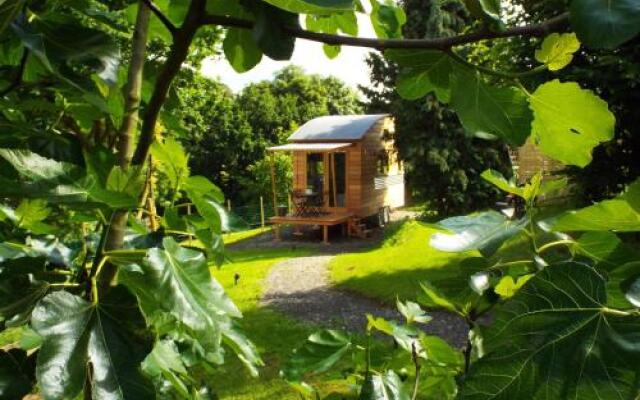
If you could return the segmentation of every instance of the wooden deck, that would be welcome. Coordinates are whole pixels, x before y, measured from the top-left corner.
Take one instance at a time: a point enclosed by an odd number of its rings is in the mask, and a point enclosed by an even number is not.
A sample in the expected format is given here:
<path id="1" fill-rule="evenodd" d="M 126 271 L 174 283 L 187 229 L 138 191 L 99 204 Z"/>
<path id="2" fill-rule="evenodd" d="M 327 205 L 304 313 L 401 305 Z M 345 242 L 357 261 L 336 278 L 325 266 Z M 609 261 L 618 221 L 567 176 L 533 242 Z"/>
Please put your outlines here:
<path id="1" fill-rule="evenodd" d="M 276 240 L 280 240 L 280 233 L 278 225 L 318 225 L 323 226 L 323 241 L 325 244 L 329 244 L 328 235 L 328 227 L 347 223 L 349 219 L 353 216 L 353 213 L 344 213 L 332 213 L 315 216 L 295 216 L 291 215 L 270 217 L 270 222 L 275 225 L 274 231 Z"/>

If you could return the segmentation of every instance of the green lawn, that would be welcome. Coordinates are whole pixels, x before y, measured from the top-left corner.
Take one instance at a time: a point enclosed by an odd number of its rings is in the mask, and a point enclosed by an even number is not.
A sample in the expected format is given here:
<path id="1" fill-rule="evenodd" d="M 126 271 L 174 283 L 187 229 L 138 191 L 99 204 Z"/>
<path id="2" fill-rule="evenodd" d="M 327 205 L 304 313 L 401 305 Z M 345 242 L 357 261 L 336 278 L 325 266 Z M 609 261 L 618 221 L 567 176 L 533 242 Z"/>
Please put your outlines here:
<path id="1" fill-rule="evenodd" d="M 230 245 L 237 242 L 248 239 L 269 231 L 273 228 L 269 226 L 267 227 L 260 227 L 252 229 L 242 231 L 227 233 L 222 235 L 223 241 L 225 245 Z M 193 238 L 190 240 L 188 239 L 181 242 L 182 245 L 194 247 L 199 248 L 204 248 L 202 243 L 197 239 Z"/>
<path id="2" fill-rule="evenodd" d="M 417 221 L 407 221 L 388 227 L 384 241 L 379 247 L 363 252 L 340 255 L 334 258 L 331 264 L 331 278 L 339 287 L 381 300 L 394 305 L 396 297 L 403 299 L 414 299 L 420 290 L 419 281 L 429 280 L 437 284 L 446 278 L 460 274 L 461 270 L 460 261 L 473 255 L 473 253 L 458 254 L 441 252 L 431 248 L 428 244 L 429 238 L 436 230 L 433 225 Z M 461 278 L 457 284 L 466 286 L 466 278 Z"/>
<path id="3" fill-rule="evenodd" d="M 0 348 L 7 346 L 12 345 L 19 341 L 21 336 L 21 328 L 8 328 L 5 330 L 0 332 Z"/>
<path id="4" fill-rule="evenodd" d="M 267 366 L 261 369 L 259 378 L 252 378 L 243 368 L 239 361 L 230 357 L 220 371 L 212 377 L 212 384 L 222 399 L 246 400 L 271 399 L 293 400 L 300 398 L 278 375 L 281 365 L 289 356 L 294 348 L 303 343 L 307 336 L 316 329 L 312 326 L 301 323 L 269 309 L 260 308 L 258 304 L 262 291 L 262 282 L 271 267 L 276 263 L 287 258 L 309 254 L 307 250 L 268 250 L 261 249 L 237 252 L 229 252 L 229 257 L 233 262 L 225 265 L 220 269 L 212 268 L 212 272 L 245 315 L 241 323 L 244 332 L 257 346 Z M 339 390 L 344 386 L 338 382 L 321 385 L 323 392 Z M 240 276 L 238 284 L 234 286 L 234 276 L 237 272 Z"/>
<path id="5" fill-rule="evenodd" d="M 243 231 L 233 232 L 223 235 L 223 240 L 226 245 L 232 244 L 261 234 L 270 231 L 272 228 L 269 226 L 265 227 L 260 227 Z"/>

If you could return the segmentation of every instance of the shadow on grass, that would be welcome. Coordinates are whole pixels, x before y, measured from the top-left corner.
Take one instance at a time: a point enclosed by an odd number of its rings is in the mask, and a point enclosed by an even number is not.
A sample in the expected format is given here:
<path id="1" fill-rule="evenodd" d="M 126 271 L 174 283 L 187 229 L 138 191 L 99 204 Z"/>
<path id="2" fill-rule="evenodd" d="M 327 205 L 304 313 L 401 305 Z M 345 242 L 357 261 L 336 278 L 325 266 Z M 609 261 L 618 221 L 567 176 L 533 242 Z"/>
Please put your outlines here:
<path id="1" fill-rule="evenodd" d="M 248 400 L 296 400 L 300 398 L 299 394 L 285 381 L 280 377 L 279 372 L 291 355 L 294 349 L 300 346 L 312 332 L 316 331 L 320 327 L 310 324 L 306 324 L 295 320 L 267 307 L 246 310 L 240 324 L 242 329 L 255 344 L 263 359 L 265 366 L 259 369 L 260 377 L 252 377 L 239 360 L 231 354 L 228 354 L 225 364 L 217 371 L 211 375 L 212 382 L 221 399 Z M 346 381 L 342 380 L 338 374 L 326 380 L 318 381 L 310 380 L 309 382 L 320 390 L 324 395 L 334 392 L 347 394 L 349 389 Z"/>
<path id="2" fill-rule="evenodd" d="M 266 261 L 272 259 L 287 257 L 296 257 L 308 255 L 312 253 L 314 249 L 300 246 L 295 248 L 276 248 L 270 249 L 266 248 L 248 249 L 240 249 L 242 250 L 231 249 L 226 253 L 228 260 L 226 264 L 260 261 Z"/>
<path id="3" fill-rule="evenodd" d="M 372 237 L 362 238 L 342 236 L 340 226 L 335 226 L 330 228 L 330 245 L 322 243 L 322 230 L 306 226 L 299 227 L 302 235 L 298 237 L 293 234 L 294 229 L 289 226 L 281 227 L 281 241 L 274 241 L 272 232 L 270 232 L 254 236 L 250 238 L 236 242 L 228 246 L 229 252 L 243 251 L 278 250 L 284 251 L 289 250 L 293 251 L 304 250 L 316 253 L 329 254 L 339 254 L 357 252 L 364 252 L 374 250 L 383 246 L 395 237 L 405 223 L 410 222 L 432 228 L 436 225 L 408 219 L 395 221 L 382 228 L 373 229 Z"/>

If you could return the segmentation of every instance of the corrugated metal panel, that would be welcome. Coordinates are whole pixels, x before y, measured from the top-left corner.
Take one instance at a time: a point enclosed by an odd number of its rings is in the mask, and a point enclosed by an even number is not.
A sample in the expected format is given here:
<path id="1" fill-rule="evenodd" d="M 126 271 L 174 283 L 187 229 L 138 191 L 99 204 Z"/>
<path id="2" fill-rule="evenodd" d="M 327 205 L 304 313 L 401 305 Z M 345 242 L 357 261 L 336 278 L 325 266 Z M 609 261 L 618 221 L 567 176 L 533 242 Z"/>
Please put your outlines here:
<path id="1" fill-rule="evenodd" d="M 399 175 L 379 176 L 374 178 L 374 189 L 376 190 L 385 189 L 394 185 L 400 184 L 404 183 L 404 174 L 397 174 Z"/>
<path id="2" fill-rule="evenodd" d="M 352 143 L 292 143 L 283 145 L 270 147 L 267 149 L 270 151 L 313 151 L 322 152 L 335 150 L 347 147 L 352 145 Z"/>
<path id="3" fill-rule="evenodd" d="M 387 114 L 372 114 L 370 115 L 339 115 L 318 117 L 305 123 L 288 138 L 289 141 L 299 142 L 304 141 L 320 141 L 343 140 L 360 140 L 373 125 L 379 120 L 388 116 Z"/>

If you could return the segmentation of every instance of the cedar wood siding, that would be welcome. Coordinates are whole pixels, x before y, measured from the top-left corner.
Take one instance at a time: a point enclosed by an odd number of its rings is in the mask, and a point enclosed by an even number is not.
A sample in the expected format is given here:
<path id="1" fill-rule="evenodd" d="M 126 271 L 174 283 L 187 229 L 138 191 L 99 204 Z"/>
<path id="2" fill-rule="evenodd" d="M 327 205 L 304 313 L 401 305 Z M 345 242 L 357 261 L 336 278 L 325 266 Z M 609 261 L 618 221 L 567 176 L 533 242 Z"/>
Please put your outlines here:
<path id="1" fill-rule="evenodd" d="M 389 199 L 389 191 L 400 190 L 404 196 L 404 184 L 398 187 L 394 186 L 388 188 L 376 189 L 374 183 L 375 178 L 379 176 L 377 169 L 378 156 L 382 150 L 386 150 L 389 154 L 390 158 L 389 170 L 387 176 L 402 173 L 397 162 L 397 153 L 392 139 L 385 140 L 384 135 L 385 129 L 394 133 L 394 127 L 393 120 L 389 117 L 377 121 L 365 135 L 361 141 L 362 151 L 362 169 L 361 173 L 362 185 L 362 201 L 358 215 L 363 216 L 368 216 L 376 214 L 382 206 L 391 206 Z"/>

